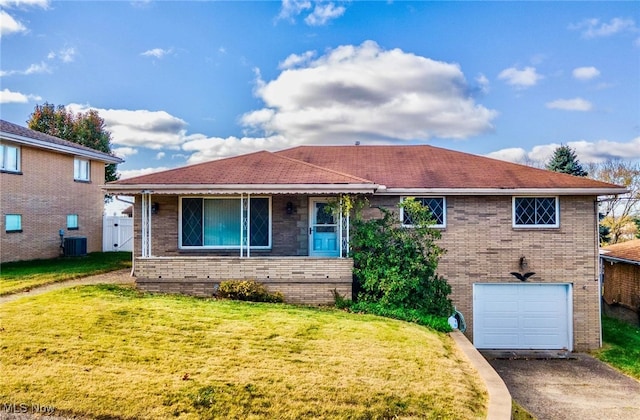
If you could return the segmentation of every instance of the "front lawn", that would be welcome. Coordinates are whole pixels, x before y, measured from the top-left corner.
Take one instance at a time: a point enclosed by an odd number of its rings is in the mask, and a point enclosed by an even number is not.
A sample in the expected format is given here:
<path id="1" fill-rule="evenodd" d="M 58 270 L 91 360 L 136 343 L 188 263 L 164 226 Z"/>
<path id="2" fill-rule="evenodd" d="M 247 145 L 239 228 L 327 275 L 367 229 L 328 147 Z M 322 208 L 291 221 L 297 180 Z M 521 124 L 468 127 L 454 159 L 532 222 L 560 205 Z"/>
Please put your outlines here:
<path id="1" fill-rule="evenodd" d="M 74 279 L 130 267 L 132 256 L 131 252 L 95 252 L 82 257 L 64 257 L 42 260 L 21 261 L 0 264 L 0 296 L 27 290 L 34 287 L 52 283 Z"/>
<path id="2" fill-rule="evenodd" d="M 640 327 L 629 324 L 610 317 L 603 316 L 602 320 L 604 345 L 602 349 L 595 353 L 596 357 L 622 371 L 627 374 L 640 380 Z"/>
<path id="3" fill-rule="evenodd" d="M 0 404 L 12 403 L 55 407 L 55 414 L 95 418 L 274 418 L 285 419 L 318 418 L 352 419 L 395 418 L 473 419 L 486 417 L 486 392 L 481 380 L 448 336 L 414 324 L 368 315 L 351 314 L 339 310 L 199 299 L 182 296 L 148 295 L 123 286 L 101 285 L 69 288 L 0 305 L 0 363 L 3 372 L 0 384 Z"/>

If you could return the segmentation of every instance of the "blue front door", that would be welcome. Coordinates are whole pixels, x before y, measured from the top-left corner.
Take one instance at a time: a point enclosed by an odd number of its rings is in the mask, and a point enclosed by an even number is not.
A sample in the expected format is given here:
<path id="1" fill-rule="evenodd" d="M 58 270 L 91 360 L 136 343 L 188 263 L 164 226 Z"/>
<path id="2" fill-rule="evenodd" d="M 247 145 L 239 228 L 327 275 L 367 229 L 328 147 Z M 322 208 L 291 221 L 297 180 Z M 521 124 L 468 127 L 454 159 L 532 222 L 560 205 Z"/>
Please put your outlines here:
<path id="1" fill-rule="evenodd" d="M 331 213 L 327 211 L 327 198 L 310 198 L 309 209 L 310 209 L 309 220 L 310 224 L 309 229 L 309 255 L 321 257 L 339 257 L 339 250 L 338 225 L 336 222 L 336 217 Z"/>

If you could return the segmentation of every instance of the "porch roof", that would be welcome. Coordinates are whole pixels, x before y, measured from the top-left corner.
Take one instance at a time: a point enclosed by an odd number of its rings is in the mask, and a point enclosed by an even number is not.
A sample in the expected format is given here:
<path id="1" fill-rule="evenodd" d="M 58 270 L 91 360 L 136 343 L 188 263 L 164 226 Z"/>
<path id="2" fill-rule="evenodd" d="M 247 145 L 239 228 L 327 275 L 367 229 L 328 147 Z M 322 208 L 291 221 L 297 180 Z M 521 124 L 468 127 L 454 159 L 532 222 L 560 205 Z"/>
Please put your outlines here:
<path id="1" fill-rule="evenodd" d="M 247 193 L 313 193 L 317 194 L 346 193 L 372 193 L 379 186 L 372 181 L 335 170 L 300 161 L 266 151 L 253 153 L 184 167 L 117 181 L 106 185 L 105 189 L 111 193 L 122 194 L 149 192 L 156 194 L 224 194 Z"/>

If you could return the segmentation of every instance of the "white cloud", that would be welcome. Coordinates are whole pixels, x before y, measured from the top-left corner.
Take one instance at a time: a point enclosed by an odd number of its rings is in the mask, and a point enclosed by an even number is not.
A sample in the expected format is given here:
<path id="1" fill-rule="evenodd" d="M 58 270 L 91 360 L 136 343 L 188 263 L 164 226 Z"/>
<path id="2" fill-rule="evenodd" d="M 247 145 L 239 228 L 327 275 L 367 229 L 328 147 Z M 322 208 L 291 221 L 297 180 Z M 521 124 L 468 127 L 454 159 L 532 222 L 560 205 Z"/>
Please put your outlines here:
<path id="1" fill-rule="evenodd" d="M 30 101 L 39 101 L 43 99 L 40 96 L 28 94 L 22 94 L 24 93 L 10 91 L 9 89 L 5 88 L 0 93 L 0 104 L 11 103 L 26 103 Z"/>
<path id="2" fill-rule="evenodd" d="M 330 20 L 335 19 L 343 15 L 345 11 L 345 7 L 341 6 L 336 7 L 334 3 L 330 2 L 331 3 L 323 4 L 317 3 L 312 13 L 305 18 L 304 22 L 311 26 L 321 26 L 326 24 Z"/>
<path id="3" fill-rule="evenodd" d="M 120 146 L 141 147 L 157 150 L 165 148 L 176 150 L 189 138 L 186 134 L 187 123 L 182 119 L 175 117 L 164 111 L 113 109 L 101 109 L 78 104 L 70 104 L 65 107 L 73 112 L 84 112 L 94 108 L 104 120 L 106 129 L 112 133 L 112 143 Z"/>
<path id="4" fill-rule="evenodd" d="M 571 148 L 575 151 L 579 161 L 583 164 L 603 162 L 609 159 L 640 160 L 640 137 L 637 137 L 627 142 L 619 142 L 607 140 L 590 141 L 582 140 L 563 143 Z M 556 143 L 535 146 L 529 151 L 519 148 L 511 148 L 499 150 L 488 154 L 487 156 L 494 158 L 518 163 L 531 162 L 543 165 L 550 159 L 556 148 L 561 145 Z"/>
<path id="5" fill-rule="evenodd" d="M 590 80 L 599 76 L 600 72 L 596 67 L 591 66 L 589 67 L 581 67 L 575 68 L 572 72 L 573 77 L 578 80 L 585 81 Z"/>
<path id="6" fill-rule="evenodd" d="M 546 103 L 546 107 L 550 109 L 557 109 L 571 111 L 590 111 L 593 106 L 590 102 L 582 98 L 575 98 L 573 99 L 559 99 Z"/>
<path id="7" fill-rule="evenodd" d="M 0 38 L 12 34 L 25 32 L 29 29 L 5 10 L 0 10 Z M 49 0 L 0 0 L 0 7 L 7 8 L 14 8 L 37 7 L 47 9 L 49 5 Z"/>
<path id="8" fill-rule="evenodd" d="M 138 150 L 134 148 L 124 146 L 126 147 L 120 147 L 112 149 L 112 151 L 115 155 L 124 159 L 125 158 L 129 156 L 134 155 L 138 153 Z"/>
<path id="9" fill-rule="evenodd" d="M 23 70 L 0 70 L 0 76 L 5 77 L 5 76 L 20 75 L 27 75 L 36 74 L 51 73 L 52 71 L 46 62 L 41 62 L 37 64 L 31 64 L 27 69 Z"/>
<path id="10" fill-rule="evenodd" d="M 11 34 L 25 32 L 27 29 L 23 24 L 10 15 L 4 10 L 0 10 L 0 37 L 4 37 Z"/>
<path id="11" fill-rule="evenodd" d="M 298 145 L 298 141 L 293 141 L 277 135 L 263 138 L 245 137 L 241 138 L 233 137 L 222 138 L 216 137 L 207 137 L 203 135 L 194 135 L 192 139 L 183 145 L 183 151 L 192 152 L 187 162 L 191 164 L 254 152 L 260 150 L 269 150 L 274 151 Z"/>
<path id="12" fill-rule="evenodd" d="M 490 83 L 488 78 L 483 74 L 479 74 L 475 79 L 479 89 L 481 93 L 486 94 L 489 92 L 490 88 Z"/>
<path id="13" fill-rule="evenodd" d="M 280 13 L 276 19 L 284 19 L 294 24 L 296 16 L 307 14 L 304 20 L 307 25 L 312 26 L 319 26 L 326 25 L 329 21 L 337 18 L 343 15 L 346 10 L 344 6 L 336 6 L 336 2 L 331 2 L 303 0 L 283 0 Z"/>
<path id="14" fill-rule="evenodd" d="M 142 56 L 149 57 L 154 57 L 158 59 L 162 59 L 165 55 L 169 55 L 173 52 L 172 48 L 166 50 L 161 48 L 154 48 L 141 53 Z"/>
<path id="15" fill-rule="evenodd" d="M 50 2 L 49 0 L 0 0 L 0 6 L 5 7 L 23 7 L 27 6 L 36 7 L 36 6 L 47 10 Z"/>
<path id="16" fill-rule="evenodd" d="M 155 158 L 158 160 L 163 159 L 166 155 L 166 153 L 164 152 L 159 152 L 157 153 Z"/>
<path id="17" fill-rule="evenodd" d="M 368 41 L 359 46 L 345 45 L 331 50 L 314 61 L 284 60 L 304 66 L 283 71 L 274 81 L 264 82 L 257 73 L 255 94 L 265 102 L 265 108 L 249 112 L 242 116 L 241 122 L 247 129 L 246 133 L 258 132 L 260 136 L 278 134 L 288 139 L 297 139 L 297 143 L 351 143 L 354 139 L 365 138 L 370 141 L 423 140 L 435 137 L 464 138 L 491 130 L 491 121 L 498 113 L 475 103 L 468 93 L 469 89 L 460 67 L 456 64 L 442 62 L 404 52 L 399 49 L 383 50 L 374 42 Z"/>
<path id="18" fill-rule="evenodd" d="M 117 170 L 120 175 L 120 179 L 124 179 L 131 178 L 139 176 L 163 171 L 168 170 L 174 168 L 164 167 L 149 167 L 145 168 L 129 170 Z"/>
<path id="19" fill-rule="evenodd" d="M 305 65 L 306 65 L 315 57 L 316 53 L 315 51 L 308 51 L 300 55 L 292 54 L 285 59 L 284 61 L 279 64 L 279 69 L 283 70 Z"/>
<path id="20" fill-rule="evenodd" d="M 312 8 L 311 1 L 307 0 L 282 0 L 281 10 L 278 16 L 278 19 L 283 19 L 293 21 L 295 17 L 304 11 Z"/>
<path id="21" fill-rule="evenodd" d="M 73 62 L 75 59 L 76 49 L 72 47 L 67 47 L 62 49 L 57 52 L 51 51 L 47 56 L 48 59 L 52 60 L 56 58 L 60 60 L 65 63 Z"/>
<path id="22" fill-rule="evenodd" d="M 613 35 L 624 32 L 634 32 L 638 30 L 633 19 L 616 17 L 611 19 L 609 22 L 601 22 L 598 18 L 587 19 L 579 23 L 569 25 L 569 29 L 576 30 L 580 30 L 583 37 L 587 39 L 612 36 Z"/>
<path id="23" fill-rule="evenodd" d="M 513 67 L 502 70 L 498 76 L 499 79 L 504 80 L 508 84 L 520 89 L 528 88 L 537 84 L 537 82 L 544 77 L 538 73 L 534 67 L 527 67 L 521 70 Z"/>

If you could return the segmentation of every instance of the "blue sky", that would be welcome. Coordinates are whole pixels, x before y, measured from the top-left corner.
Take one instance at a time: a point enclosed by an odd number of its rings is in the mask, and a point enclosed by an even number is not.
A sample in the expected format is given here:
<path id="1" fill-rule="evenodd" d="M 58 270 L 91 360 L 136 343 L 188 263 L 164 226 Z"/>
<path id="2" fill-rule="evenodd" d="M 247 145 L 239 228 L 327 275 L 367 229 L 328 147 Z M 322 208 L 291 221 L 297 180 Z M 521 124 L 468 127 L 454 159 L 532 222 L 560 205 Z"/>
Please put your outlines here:
<path id="1" fill-rule="evenodd" d="M 349 1 L 167 2 L 0 0 L 1 57 L 0 68 L 0 118 L 24 125 L 35 105 L 47 102 L 77 110 L 97 109 L 112 133 L 112 149 L 127 161 L 119 167 L 123 177 L 258 150 L 276 150 L 303 144 L 411 144 L 422 143 L 520 162 L 545 161 L 556 146 L 568 143 L 584 163 L 615 157 L 640 160 L 640 3 L 634 2 L 503 2 Z"/>

